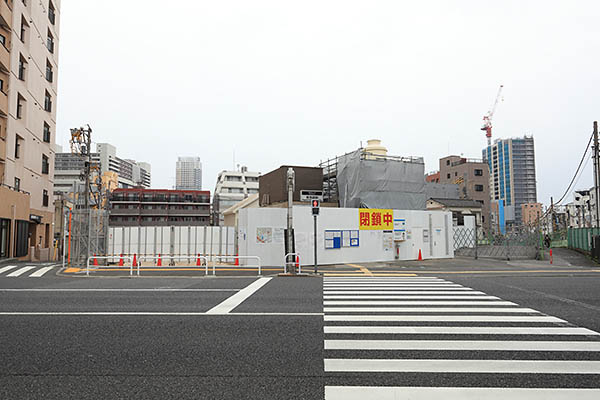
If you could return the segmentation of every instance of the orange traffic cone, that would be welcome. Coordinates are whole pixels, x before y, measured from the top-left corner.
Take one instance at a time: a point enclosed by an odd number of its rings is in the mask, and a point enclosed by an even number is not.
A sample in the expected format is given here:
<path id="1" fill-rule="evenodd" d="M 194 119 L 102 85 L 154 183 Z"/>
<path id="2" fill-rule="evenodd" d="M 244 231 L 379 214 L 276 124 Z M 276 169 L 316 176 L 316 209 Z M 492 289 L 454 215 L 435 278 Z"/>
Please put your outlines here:
<path id="1" fill-rule="evenodd" d="M 135 254 L 134 252 L 133 261 L 133 265 L 136 266 L 137 264 L 136 252 Z"/>
<path id="2" fill-rule="evenodd" d="M 119 264 L 117 265 L 121 266 L 124 266 L 123 255 L 121 252 L 120 257 Z"/>
<path id="3" fill-rule="evenodd" d="M 240 265 L 239 262 L 239 254 L 236 254 L 235 260 L 235 264 L 233 265 L 238 266 Z"/>
<path id="4" fill-rule="evenodd" d="M 198 252 L 197 263 L 196 261 L 196 266 L 201 266 L 201 262 L 200 255 Z"/>
<path id="5" fill-rule="evenodd" d="M 161 254 L 158 255 L 157 266 L 162 266 L 162 263 Z"/>
<path id="6" fill-rule="evenodd" d="M 418 261 L 422 261 L 423 260 L 422 256 L 421 249 L 419 249 L 418 257 Z"/>
<path id="7" fill-rule="evenodd" d="M 296 255 L 296 263 L 295 265 L 297 269 L 299 266 L 299 257 L 300 256 Z"/>
<path id="8" fill-rule="evenodd" d="M 98 266 L 98 262 L 96 258 L 96 254 L 94 253 L 93 265 L 96 266 Z"/>

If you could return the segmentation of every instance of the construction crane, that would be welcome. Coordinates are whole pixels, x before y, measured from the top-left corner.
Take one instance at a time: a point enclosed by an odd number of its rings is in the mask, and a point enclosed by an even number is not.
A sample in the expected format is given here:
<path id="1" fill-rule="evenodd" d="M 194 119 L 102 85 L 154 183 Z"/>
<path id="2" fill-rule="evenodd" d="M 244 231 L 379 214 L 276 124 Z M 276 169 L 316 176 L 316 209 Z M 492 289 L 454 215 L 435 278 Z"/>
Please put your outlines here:
<path id="1" fill-rule="evenodd" d="M 491 109 L 483 118 L 484 123 L 481 129 L 482 131 L 486 131 L 487 143 L 489 147 L 491 145 L 492 131 L 492 119 L 496 109 L 501 97 L 501 93 L 503 89 L 503 85 L 500 85 L 498 92 L 493 105 Z"/>

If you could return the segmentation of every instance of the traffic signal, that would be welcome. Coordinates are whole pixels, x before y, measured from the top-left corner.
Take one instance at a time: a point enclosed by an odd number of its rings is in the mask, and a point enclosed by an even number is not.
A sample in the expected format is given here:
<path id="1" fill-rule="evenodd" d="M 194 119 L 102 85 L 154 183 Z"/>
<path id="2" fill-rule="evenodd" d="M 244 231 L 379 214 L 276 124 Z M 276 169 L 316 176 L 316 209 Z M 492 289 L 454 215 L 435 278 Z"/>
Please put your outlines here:
<path id="1" fill-rule="evenodd" d="M 315 215 L 319 215 L 320 200 L 315 199 L 313 200 L 312 201 L 312 214 Z"/>

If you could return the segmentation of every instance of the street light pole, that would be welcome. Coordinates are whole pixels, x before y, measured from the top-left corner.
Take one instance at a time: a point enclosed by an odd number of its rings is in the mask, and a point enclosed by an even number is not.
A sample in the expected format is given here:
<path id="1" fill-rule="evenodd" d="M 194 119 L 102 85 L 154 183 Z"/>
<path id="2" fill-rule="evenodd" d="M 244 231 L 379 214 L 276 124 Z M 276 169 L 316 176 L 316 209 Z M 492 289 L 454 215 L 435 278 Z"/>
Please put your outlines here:
<path id="1" fill-rule="evenodd" d="M 293 253 L 293 236 L 292 232 L 293 228 L 293 195 L 295 180 L 295 174 L 294 169 L 290 167 L 287 171 L 288 204 L 287 227 L 287 253 Z M 293 255 L 292 257 L 293 261 L 289 263 L 289 255 L 286 259 L 286 263 L 292 264 L 289 270 L 291 274 L 296 274 L 295 265 L 295 260 Z"/>

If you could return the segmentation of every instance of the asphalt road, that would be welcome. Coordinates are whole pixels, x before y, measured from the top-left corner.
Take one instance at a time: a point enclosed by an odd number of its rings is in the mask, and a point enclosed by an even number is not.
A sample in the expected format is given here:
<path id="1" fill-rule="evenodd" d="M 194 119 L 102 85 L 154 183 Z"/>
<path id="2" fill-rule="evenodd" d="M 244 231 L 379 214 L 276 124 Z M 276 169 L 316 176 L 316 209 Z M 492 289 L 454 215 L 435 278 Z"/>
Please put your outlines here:
<path id="1" fill-rule="evenodd" d="M 548 398 L 600 398 L 600 344 L 600 273 L 595 265 L 547 265 L 532 263 L 456 260 L 440 263 L 327 267 L 328 277 L 215 277 L 99 277 L 63 276 L 56 270 L 34 278 L 29 276 L 43 265 L 11 278 L 8 271 L 0 273 L 0 399 L 140 398 L 147 399 L 324 399 L 394 398 L 462 398 L 480 389 L 475 398 Z"/>

